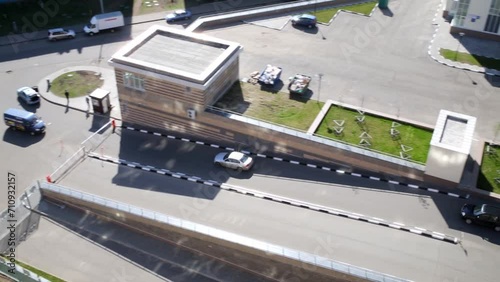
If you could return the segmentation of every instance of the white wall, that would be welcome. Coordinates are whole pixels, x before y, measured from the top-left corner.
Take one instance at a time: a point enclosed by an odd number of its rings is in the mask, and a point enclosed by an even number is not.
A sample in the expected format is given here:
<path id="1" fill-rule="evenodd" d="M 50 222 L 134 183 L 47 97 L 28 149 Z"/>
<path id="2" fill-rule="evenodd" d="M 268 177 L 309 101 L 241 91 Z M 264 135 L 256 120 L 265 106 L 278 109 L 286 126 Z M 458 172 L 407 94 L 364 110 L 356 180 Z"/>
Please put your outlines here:
<path id="1" fill-rule="evenodd" d="M 491 4 L 491 0 L 471 0 L 467 16 L 462 27 L 468 29 L 482 32 L 484 29 Z M 479 16 L 480 18 L 475 20 L 475 22 L 472 22 L 471 18 L 476 16 Z"/>
<path id="2" fill-rule="evenodd" d="M 455 183 L 459 183 L 467 160 L 468 155 L 436 146 L 431 145 L 428 155 L 425 170 L 425 174 L 450 181 Z"/>

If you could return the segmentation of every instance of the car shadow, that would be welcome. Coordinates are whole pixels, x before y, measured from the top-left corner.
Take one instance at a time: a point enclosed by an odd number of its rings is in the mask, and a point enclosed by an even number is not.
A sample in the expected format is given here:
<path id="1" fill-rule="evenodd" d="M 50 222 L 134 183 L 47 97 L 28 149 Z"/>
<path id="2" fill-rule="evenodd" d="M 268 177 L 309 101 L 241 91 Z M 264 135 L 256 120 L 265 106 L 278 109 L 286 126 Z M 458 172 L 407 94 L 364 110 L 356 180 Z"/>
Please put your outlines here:
<path id="1" fill-rule="evenodd" d="M 32 104 L 27 104 L 19 97 L 18 96 L 17 101 L 18 101 L 20 106 L 25 110 L 31 112 L 36 113 L 37 109 L 40 108 L 41 104 L 41 101 L 40 103 Z"/>
<path id="2" fill-rule="evenodd" d="M 271 84 L 265 84 L 259 83 L 260 85 L 260 90 L 263 91 L 270 92 L 274 94 L 279 92 L 283 89 L 284 85 L 283 81 L 280 79 L 276 79 L 278 80 L 275 80 L 274 84 L 270 85 Z"/>
<path id="3" fill-rule="evenodd" d="M 46 133 L 42 134 L 38 134 L 33 136 L 26 132 L 10 129 L 12 128 L 7 128 L 4 133 L 3 140 L 5 142 L 10 143 L 17 146 L 25 148 L 30 146 L 39 142 L 44 138 Z"/>
<path id="4" fill-rule="evenodd" d="M 302 94 L 292 93 L 289 94 L 289 99 L 304 103 L 306 103 L 309 101 L 313 94 L 313 91 L 309 89 L 308 88 L 306 92 Z"/>
<path id="5" fill-rule="evenodd" d="M 309 28 L 305 26 L 293 25 L 291 25 L 293 28 L 309 34 L 317 34 L 319 31 L 318 27 L 316 26 Z"/>

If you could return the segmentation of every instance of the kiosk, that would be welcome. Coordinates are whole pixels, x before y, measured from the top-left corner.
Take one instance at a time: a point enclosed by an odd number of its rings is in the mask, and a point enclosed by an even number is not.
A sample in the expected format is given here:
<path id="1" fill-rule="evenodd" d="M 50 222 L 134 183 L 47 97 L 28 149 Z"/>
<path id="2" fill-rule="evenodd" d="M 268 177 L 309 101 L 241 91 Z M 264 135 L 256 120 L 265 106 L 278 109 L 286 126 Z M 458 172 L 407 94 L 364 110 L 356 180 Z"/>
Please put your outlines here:
<path id="1" fill-rule="evenodd" d="M 107 114 L 111 107 L 109 94 L 111 92 L 103 89 L 98 88 L 95 90 L 89 95 L 91 100 L 93 111 L 96 113 Z"/>

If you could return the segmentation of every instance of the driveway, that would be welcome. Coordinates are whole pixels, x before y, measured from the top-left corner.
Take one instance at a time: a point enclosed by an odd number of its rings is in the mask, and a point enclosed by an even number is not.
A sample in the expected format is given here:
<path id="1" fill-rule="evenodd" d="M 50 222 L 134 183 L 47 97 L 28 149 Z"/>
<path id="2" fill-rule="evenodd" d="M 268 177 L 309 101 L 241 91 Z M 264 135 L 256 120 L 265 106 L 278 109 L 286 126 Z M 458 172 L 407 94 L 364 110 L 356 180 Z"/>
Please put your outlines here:
<path id="1" fill-rule="evenodd" d="M 478 117 L 477 131 L 482 138 L 494 139 L 496 126 L 500 121 L 496 113 L 500 105 L 499 91 L 485 79 L 484 75 L 446 67 L 435 62 L 428 54 L 428 47 L 434 33 L 433 18 L 437 11 L 439 0 L 417 1 L 403 0 L 390 2 L 391 14 L 377 9 L 371 18 L 345 13 L 341 13 L 329 26 L 319 25 L 317 30 L 313 31 L 295 28 L 288 24 L 281 30 L 267 28 L 261 25 L 247 24 L 227 26 L 205 32 L 213 36 L 237 42 L 244 46 L 244 51 L 240 57 L 240 77 L 248 77 L 251 72 L 262 69 L 266 64 L 275 64 L 283 67 L 283 79 L 297 73 L 303 73 L 315 76 L 310 88 L 315 92 L 312 99 L 326 100 L 331 99 L 336 100 L 371 110 L 379 111 L 428 124 L 434 124 L 440 109 L 446 109 Z M 318 75 L 320 73 L 324 74 L 319 90 Z"/>

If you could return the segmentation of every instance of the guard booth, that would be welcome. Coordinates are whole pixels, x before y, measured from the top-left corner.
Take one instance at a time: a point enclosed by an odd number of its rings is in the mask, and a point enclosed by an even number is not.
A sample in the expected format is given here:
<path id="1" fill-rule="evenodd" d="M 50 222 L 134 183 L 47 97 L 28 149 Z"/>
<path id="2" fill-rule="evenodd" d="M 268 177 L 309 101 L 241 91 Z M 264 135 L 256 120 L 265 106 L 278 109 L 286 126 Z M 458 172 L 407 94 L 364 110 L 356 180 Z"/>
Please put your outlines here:
<path id="1" fill-rule="evenodd" d="M 109 94 L 111 92 L 103 89 L 98 88 L 95 90 L 89 95 L 90 97 L 94 113 L 95 113 L 107 114 L 111 107 Z"/>

